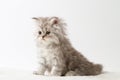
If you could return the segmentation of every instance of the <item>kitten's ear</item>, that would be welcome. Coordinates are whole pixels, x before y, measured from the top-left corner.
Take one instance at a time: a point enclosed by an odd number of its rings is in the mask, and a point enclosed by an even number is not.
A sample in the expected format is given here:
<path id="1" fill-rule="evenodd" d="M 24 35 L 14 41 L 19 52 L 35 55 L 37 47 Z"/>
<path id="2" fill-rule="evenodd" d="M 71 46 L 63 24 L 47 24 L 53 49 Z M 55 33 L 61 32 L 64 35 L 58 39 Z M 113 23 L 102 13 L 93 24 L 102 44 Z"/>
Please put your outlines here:
<path id="1" fill-rule="evenodd" d="M 36 17 L 31 18 L 35 20 L 36 20 L 36 21 L 40 19 Z"/>
<path id="2" fill-rule="evenodd" d="M 42 17 L 35 17 L 31 18 L 34 19 L 37 24 L 41 25 L 42 23 Z"/>
<path id="3" fill-rule="evenodd" d="M 52 25 L 60 23 L 58 22 L 60 21 L 58 17 L 52 17 L 51 19 L 50 17 L 50 22 Z"/>

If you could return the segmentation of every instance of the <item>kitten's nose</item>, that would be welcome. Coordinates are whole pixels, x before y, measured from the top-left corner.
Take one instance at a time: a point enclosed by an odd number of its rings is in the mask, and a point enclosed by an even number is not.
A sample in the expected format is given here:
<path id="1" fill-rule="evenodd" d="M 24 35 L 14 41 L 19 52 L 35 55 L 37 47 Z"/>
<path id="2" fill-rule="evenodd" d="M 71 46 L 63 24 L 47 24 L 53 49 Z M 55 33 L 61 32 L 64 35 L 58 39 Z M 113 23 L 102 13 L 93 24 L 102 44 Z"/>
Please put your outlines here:
<path id="1" fill-rule="evenodd" d="M 45 35 L 44 36 L 43 34 L 42 39 L 44 39 Z"/>

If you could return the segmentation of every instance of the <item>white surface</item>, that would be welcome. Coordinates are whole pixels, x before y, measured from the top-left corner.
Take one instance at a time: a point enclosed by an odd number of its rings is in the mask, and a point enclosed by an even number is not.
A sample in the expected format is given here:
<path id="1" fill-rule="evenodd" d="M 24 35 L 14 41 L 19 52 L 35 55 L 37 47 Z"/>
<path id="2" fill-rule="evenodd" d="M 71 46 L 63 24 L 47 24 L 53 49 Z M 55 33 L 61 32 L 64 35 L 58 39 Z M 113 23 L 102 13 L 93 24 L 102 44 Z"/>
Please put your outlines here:
<path id="1" fill-rule="evenodd" d="M 74 47 L 80 51 L 90 60 L 94 62 L 103 64 L 104 66 L 104 70 L 111 71 L 120 71 L 120 59 L 120 0 L 0 0 L 0 67 L 9 67 L 23 69 L 27 69 L 32 70 L 35 68 L 36 64 L 36 49 L 33 34 L 35 26 L 34 27 L 34 22 L 31 18 L 35 16 L 56 16 L 64 18 L 66 22 L 68 25 L 67 30 L 68 28 L 68 33 L 71 41 Z"/>
<path id="2" fill-rule="evenodd" d="M 32 71 L 17 70 L 13 69 L 1 69 L 0 72 L 0 80 L 120 80 L 120 73 L 110 72 L 105 73 L 97 76 L 79 76 L 65 77 L 52 77 L 54 76 L 50 77 L 52 76 L 46 76 L 34 75 L 33 76 Z"/>

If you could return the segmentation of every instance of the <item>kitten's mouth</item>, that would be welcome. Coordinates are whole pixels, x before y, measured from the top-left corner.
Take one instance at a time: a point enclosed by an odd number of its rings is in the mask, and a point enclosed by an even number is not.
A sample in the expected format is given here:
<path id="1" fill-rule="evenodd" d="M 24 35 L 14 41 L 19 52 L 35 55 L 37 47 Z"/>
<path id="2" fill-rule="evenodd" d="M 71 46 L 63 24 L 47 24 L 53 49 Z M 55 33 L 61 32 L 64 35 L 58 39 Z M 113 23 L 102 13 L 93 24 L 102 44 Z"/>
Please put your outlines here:
<path id="1" fill-rule="evenodd" d="M 45 41 L 45 39 L 43 38 L 41 39 Z"/>

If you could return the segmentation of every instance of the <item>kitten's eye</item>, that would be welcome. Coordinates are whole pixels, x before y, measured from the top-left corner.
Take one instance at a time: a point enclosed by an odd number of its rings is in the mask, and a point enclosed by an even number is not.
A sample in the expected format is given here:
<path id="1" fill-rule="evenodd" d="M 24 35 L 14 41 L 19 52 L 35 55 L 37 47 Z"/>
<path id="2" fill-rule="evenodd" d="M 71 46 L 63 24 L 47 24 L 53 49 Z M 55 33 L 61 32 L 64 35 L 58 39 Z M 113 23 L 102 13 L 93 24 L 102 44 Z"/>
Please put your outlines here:
<path id="1" fill-rule="evenodd" d="M 47 31 L 46 34 L 50 34 L 50 31 Z"/>
<path id="2" fill-rule="evenodd" d="M 42 32 L 40 31 L 38 33 L 40 36 Z"/>

